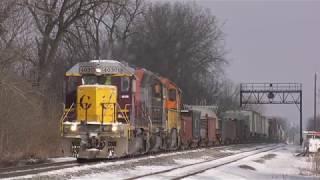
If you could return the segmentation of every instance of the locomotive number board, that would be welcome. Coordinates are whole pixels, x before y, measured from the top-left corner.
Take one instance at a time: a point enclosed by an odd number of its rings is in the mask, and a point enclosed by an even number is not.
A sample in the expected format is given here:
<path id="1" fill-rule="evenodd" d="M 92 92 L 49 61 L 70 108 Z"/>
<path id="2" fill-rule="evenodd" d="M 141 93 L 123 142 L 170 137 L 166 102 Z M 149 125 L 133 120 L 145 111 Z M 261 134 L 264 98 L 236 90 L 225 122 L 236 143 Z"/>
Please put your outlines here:
<path id="1" fill-rule="evenodd" d="M 97 64 L 82 64 L 84 65 L 80 65 L 79 69 L 79 73 L 82 74 L 97 74 L 95 73 L 104 74 L 118 74 L 123 73 L 123 68 L 119 66 L 115 65 L 111 65 Z"/>

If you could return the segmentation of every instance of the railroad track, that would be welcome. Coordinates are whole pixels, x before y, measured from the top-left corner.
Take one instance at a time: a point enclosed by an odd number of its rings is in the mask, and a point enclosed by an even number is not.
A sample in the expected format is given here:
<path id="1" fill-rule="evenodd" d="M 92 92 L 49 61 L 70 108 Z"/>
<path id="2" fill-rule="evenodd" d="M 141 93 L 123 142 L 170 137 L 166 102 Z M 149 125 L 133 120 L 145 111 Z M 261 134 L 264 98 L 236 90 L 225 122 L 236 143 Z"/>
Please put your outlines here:
<path id="1" fill-rule="evenodd" d="M 79 166 L 80 164 L 76 161 L 69 161 L 65 162 L 49 163 L 48 163 L 32 165 L 28 165 L 19 167 L 1 168 L 0 171 L 0 179 L 2 178 L 6 178 L 22 176 L 27 175 L 44 172 L 61 169 L 70 167 Z"/>
<path id="2" fill-rule="evenodd" d="M 19 176 L 21 176 L 32 175 L 50 171 L 68 168 L 79 166 L 88 165 L 92 165 L 103 162 L 114 162 L 122 160 L 124 161 L 133 159 L 142 160 L 159 155 L 166 156 L 173 156 L 177 154 L 178 153 L 190 153 L 195 151 L 204 149 L 225 150 L 231 150 L 229 149 L 235 150 L 240 149 L 246 147 L 248 147 L 248 145 L 252 145 L 254 146 L 259 144 L 233 144 L 235 145 L 219 146 L 198 148 L 185 150 L 169 151 L 162 152 L 156 153 L 149 153 L 138 155 L 127 157 L 111 159 L 106 160 L 94 161 L 90 161 L 83 163 L 79 163 L 76 161 L 57 162 L 51 163 L 37 164 L 33 165 L 29 165 L 18 167 L 0 168 L 0 179 L 3 178 L 19 178 Z M 216 158 L 222 158 L 223 156 L 219 154 L 217 154 Z M 225 157 L 229 153 L 224 153 Z"/>
<path id="3" fill-rule="evenodd" d="M 256 148 L 252 150 L 245 151 L 234 155 L 235 157 L 231 159 L 222 161 L 220 162 L 215 162 L 220 159 L 222 159 L 221 160 L 226 157 L 228 157 L 228 155 L 222 155 L 217 157 L 217 158 L 200 162 L 184 165 L 164 170 L 154 172 L 129 178 L 125 179 L 127 180 L 144 179 L 168 179 L 177 180 L 193 176 L 204 172 L 208 170 L 223 166 L 240 160 L 248 157 L 276 149 L 285 146 L 283 145 L 272 145 L 272 146 Z"/>

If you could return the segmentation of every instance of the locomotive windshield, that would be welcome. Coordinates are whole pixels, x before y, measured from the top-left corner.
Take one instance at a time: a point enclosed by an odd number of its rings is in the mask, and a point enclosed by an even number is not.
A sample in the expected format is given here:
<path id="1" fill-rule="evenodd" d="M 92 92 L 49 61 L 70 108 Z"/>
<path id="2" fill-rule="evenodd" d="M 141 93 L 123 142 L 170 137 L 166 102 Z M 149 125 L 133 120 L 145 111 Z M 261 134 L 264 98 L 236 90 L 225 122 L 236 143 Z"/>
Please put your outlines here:
<path id="1" fill-rule="evenodd" d="M 87 75 L 82 77 L 82 84 L 87 85 L 97 85 L 95 84 L 104 85 L 111 85 L 111 76 L 99 76 L 91 75 Z"/>

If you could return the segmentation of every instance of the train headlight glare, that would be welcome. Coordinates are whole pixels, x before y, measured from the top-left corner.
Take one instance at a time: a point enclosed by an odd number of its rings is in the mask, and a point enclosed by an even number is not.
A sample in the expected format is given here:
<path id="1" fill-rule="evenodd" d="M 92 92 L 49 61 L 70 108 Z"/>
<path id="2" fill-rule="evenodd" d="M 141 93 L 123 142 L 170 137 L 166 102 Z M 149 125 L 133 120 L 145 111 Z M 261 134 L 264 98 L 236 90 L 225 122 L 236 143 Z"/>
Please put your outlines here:
<path id="1" fill-rule="evenodd" d="M 118 128 L 117 125 L 112 125 L 112 131 L 115 132 L 119 129 Z"/>
<path id="2" fill-rule="evenodd" d="M 77 129 L 77 124 L 72 124 L 70 128 L 71 131 L 75 132 Z"/>
<path id="3" fill-rule="evenodd" d="M 96 68 L 96 73 L 101 73 L 103 71 L 99 68 Z"/>

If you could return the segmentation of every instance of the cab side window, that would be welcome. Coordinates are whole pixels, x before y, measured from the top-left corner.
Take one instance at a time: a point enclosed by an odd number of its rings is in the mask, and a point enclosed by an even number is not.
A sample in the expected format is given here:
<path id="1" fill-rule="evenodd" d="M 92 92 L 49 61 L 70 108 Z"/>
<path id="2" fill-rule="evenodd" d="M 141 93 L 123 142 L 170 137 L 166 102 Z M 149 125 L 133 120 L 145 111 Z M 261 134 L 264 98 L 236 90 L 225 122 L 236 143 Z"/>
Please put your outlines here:
<path id="1" fill-rule="evenodd" d="M 122 77 L 121 80 L 121 91 L 124 92 L 128 92 L 130 87 L 130 81 L 129 77 Z"/>
<path id="2" fill-rule="evenodd" d="M 170 101 L 176 101 L 176 90 L 174 89 L 169 89 L 168 96 Z"/>
<path id="3" fill-rule="evenodd" d="M 153 85 L 153 96 L 159 98 L 161 98 L 161 85 L 157 83 Z"/>

